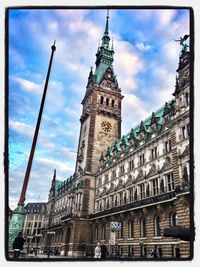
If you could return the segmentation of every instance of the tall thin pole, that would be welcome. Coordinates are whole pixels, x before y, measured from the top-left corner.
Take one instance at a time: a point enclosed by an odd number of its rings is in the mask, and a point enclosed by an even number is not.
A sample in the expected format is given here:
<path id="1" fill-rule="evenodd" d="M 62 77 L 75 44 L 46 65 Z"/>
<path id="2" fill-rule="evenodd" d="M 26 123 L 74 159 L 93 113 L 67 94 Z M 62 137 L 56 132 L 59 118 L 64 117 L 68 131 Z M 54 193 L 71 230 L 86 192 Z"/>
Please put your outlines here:
<path id="1" fill-rule="evenodd" d="M 51 47 L 51 51 L 52 49 L 49 65 L 46 80 L 43 93 L 42 99 L 39 112 L 36 126 L 33 140 L 30 154 L 29 158 L 25 175 L 21 193 L 19 201 L 19 204 L 24 204 L 26 192 L 28 184 L 33 159 L 38 136 L 40 126 L 43 110 L 44 105 L 45 101 L 48 84 L 49 80 L 50 74 L 53 58 L 54 53 L 56 49 L 55 42 L 54 40 L 54 44 Z"/>

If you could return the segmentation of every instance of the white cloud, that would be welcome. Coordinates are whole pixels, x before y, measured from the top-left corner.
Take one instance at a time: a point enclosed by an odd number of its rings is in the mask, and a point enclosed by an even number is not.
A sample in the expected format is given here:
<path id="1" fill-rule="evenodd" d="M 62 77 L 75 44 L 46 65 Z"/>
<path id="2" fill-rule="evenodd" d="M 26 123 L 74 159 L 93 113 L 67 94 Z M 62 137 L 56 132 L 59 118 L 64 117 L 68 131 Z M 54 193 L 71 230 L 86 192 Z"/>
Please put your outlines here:
<path id="1" fill-rule="evenodd" d="M 176 10 L 174 9 L 166 9 L 164 10 L 156 10 L 155 13 L 156 17 L 157 15 L 158 21 L 158 25 L 160 28 L 168 25 L 172 21 L 176 14 Z"/>
<path id="2" fill-rule="evenodd" d="M 33 136 L 34 130 L 33 126 L 30 125 L 23 122 L 15 121 L 10 119 L 9 122 L 9 128 L 21 134 L 31 137 Z"/>
<path id="3" fill-rule="evenodd" d="M 18 84 L 22 89 L 30 92 L 34 92 L 37 93 L 41 91 L 42 87 L 43 86 L 32 81 L 29 81 L 29 80 L 18 77 L 11 77 L 10 79 Z"/>
<path id="4" fill-rule="evenodd" d="M 138 43 L 137 42 L 136 46 L 139 50 L 144 51 L 150 50 L 151 48 L 151 46 L 142 42 Z"/>
<path id="5" fill-rule="evenodd" d="M 26 65 L 23 57 L 17 50 L 11 47 L 9 47 L 9 59 L 11 60 L 12 64 L 18 68 L 23 68 L 21 69 L 25 68 Z"/>
<path id="6" fill-rule="evenodd" d="M 125 134 L 129 132 L 129 131 L 140 123 L 140 121 L 146 119 L 149 115 L 150 112 L 147 109 L 144 102 L 143 102 L 136 96 L 132 94 L 125 94 L 125 96 L 122 103 L 122 133 Z"/>
<path id="7" fill-rule="evenodd" d="M 73 171 L 74 169 L 67 165 L 69 164 L 65 163 L 51 159 L 44 158 L 38 157 L 37 156 L 34 160 L 36 164 L 40 164 L 46 167 L 49 167 L 54 168 L 60 171 Z"/>
<path id="8" fill-rule="evenodd" d="M 76 108 L 70 107 L 66 107 L 64 110 L 64 111 L 69 117 L 69 118 L 78 120 L 81 114 L 81 105 L 79 104 Z"/>
<path id="9" fill-rule="evenodd" d="M 134 90 L 137 84 L 136 81 L 136 76 L 138 72 L 142 69 L 143 65 L 143 61 L 136 52 L 131 44 L 127 42 L 123 41 L 116 41 L 115 67 L 115 71 L 118 75 L 118 79 L 119 85 L 122 89 L 123 93 L 129 93 Z"/>
<path id="10" fill-rule="evenodd" d="M 59 81 L 50 81 L 49 83 L 49 87 L 47 91 L 46 101 L 45 108 L 47 111 L 52 113 L 60 111 L 64 108 L 65 99 L 65 95 L 66 93 L 64 89 L 68 89 L 66 88 L 64 88 L 63 83 Z"/>

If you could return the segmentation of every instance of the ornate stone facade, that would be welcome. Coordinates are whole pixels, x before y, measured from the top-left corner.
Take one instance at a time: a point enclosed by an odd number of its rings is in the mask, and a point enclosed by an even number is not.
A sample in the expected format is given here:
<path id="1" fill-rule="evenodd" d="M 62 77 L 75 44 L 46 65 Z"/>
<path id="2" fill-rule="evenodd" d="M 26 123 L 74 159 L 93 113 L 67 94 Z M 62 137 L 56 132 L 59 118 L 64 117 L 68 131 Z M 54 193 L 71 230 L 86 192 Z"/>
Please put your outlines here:
<path id="1" fill-rule="evenodd" d="M 95 244 L 99 241 L 103 241 L 109 246 L 110 232 L 110 221 L 120 221 L 122 227 L 116 237 L 116 243 L 111 249 L 111 253 L 134 257 L 149 256 L 152 249 L 156 248 L 160 257 L 167 257 L 186 258 L 190 257 L 190 244 L 188 240 L 162 236 L 166 228 L 174 227 L 180 231 L 190 228 L 190 179 L 192 171 L 189 152 L 190 120 L 190 53 L 185 50 L 181 50 L 174 94 L 174 99 L 167 102 L 158 110 L 121 138 L 121 102 L 123 97 L 115 76 L 112 64 L 114 51 L 110 41 L 107 16 L 106 26 L 101 45 L 97 52 L 96 69 L 94 74 L 92 68 L 89 74 L 86 93 L 82 102 L 83 110 L 80 120 L 81 125 L 75 174 L 63 182 L 57 181 L 55 172 L 50 191 L 43 232 L 47 248 L 48 242 L 47 231 L 54 230 L 57 234 L 53 237 L 52 245 L 59 249 L 61 255 L 82 256 L 93 251 Z"/>

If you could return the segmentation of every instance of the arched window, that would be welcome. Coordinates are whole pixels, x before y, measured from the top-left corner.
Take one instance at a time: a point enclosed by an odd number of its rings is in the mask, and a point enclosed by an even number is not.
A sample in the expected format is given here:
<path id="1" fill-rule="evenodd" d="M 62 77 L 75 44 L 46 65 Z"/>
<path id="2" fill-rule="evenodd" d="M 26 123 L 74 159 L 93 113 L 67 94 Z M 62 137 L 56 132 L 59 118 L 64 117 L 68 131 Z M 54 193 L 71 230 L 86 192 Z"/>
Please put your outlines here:
<path id="1" fill-rule="evenodd" d="M 133 238 L 134 236 L 134 221 L 133 220 L 129 220 L 128 227 L 129 232 L 128 233 L 129 238 Z"/>
<path id="2" fill-rule="evenodd" d="M 106 225 L 104 223 L 102 226 L 102 240 L 105 240 L 106 238 Z"/>
<path id="3" fill-rule="evenodd" d="M 178 223 L 178 218 L 177 213 L 173 212 L 171 215 L 171 226 L 178 226 L 179 222 Z"/>
<path id="4" fill-rule="evenodd" d="M 141 237 L 146 237 L 146 219 L 144 218 L 142 218 L 140 223 L 141 233 Z"/>
<path id="5" fill-rule="evenodd" d="M 104 102 L 104 98 L 105 97 L 101 96 L 100 103 L 103 104 Z"/>
<path id="6" fill-rule="evenodd" d="M 109 106 L 109 98 L 106 98 L 106 106 Z"/>
<path id="7" fill-rule="evenodd" d="M 111 104 L 114 109 L 115 102 L 116 101 L 112 100 Z"/>
<path id="8" fill-rule="evenodd" d="M 160 236 L 161 235 L 160 220 L 160 216 L 156 216 L 154 220 L 154 226 L 155 232 L 155 236 Z"/>
<path id="9" fill-rule="evenodd" d="M 98 231 L 99 229 L 97 224 L 95 227 L 95 240 L 98 240 Z"/>

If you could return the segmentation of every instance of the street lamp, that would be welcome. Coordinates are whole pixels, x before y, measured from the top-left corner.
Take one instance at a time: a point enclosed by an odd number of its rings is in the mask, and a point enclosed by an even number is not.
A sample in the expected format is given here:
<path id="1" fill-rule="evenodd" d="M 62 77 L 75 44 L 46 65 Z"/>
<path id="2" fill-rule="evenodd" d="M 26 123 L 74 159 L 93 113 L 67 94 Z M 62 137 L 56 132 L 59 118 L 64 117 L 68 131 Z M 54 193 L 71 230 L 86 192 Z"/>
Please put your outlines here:
<path id="1" fill-rule="evenodd" d="M 49 235 L 49 241 L 48 252 L 47 257 L 50 257 L 50 252 L 51 246 L 52 236 L 55 235 L 55 231 L 49 231 L 48 230 L 47 235 Z"/>
<path id="2" fill-rule="evenodd" d="M 36 245 L 35 256 L 37 256 L 38 246 L 40 239 L 42 236 L 42 234 L 38 234 L 34 237 L 36 237 Z"/>
<path id="3" fill-rule="evenodd" d="M 28 242 L 27 253 L 28 255 L 29 252 L 30 240 L 34 239 L 33 238 L 33 236 L 28 236 L 26 237 Z"/>

